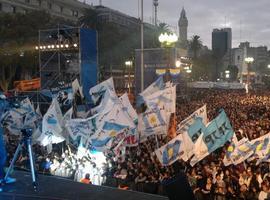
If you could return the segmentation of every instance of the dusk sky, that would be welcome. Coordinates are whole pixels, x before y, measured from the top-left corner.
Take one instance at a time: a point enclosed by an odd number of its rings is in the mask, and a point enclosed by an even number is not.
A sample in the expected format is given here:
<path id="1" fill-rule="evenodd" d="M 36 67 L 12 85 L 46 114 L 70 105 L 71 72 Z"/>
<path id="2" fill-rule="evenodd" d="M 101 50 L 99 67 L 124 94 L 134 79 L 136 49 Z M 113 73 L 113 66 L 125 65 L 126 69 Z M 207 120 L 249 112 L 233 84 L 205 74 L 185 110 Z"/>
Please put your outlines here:
<path id="1" fill-rule="evenodd" d="M 266 45 L 270 48 L 270 14 L 269 10 L 270 4 L 270 0 L 261 0 L 257 1 L 251 0 L 175 0 L 159 0 L 158 15 L 158 20 L 166 23 L 170 25 L 172 29 L 178 33 L 177 23 L 179 18 L 182 7 L 184 6 L 189 21 L 188 34 L 188 38 L 195 34 L 200 36 L 204 44 L 211 48 L 211 33 L 213 28 L 221 28 L 225 26 L 225 23 L 232 28 L 233 42 L 233 47 L 237 47 L 240 41 L 250 41 L 252 46 Z M 120 11 L 132 16 L 138 17 L 138 0 L 102 0 L 103 5 Z M 152 0 L 144 0 L 144 20 L 150 23 L 152 15 Z M 99 4 L 99 0 L 87 0 L 88 3 L 92 3 L 95 5 Z"/>

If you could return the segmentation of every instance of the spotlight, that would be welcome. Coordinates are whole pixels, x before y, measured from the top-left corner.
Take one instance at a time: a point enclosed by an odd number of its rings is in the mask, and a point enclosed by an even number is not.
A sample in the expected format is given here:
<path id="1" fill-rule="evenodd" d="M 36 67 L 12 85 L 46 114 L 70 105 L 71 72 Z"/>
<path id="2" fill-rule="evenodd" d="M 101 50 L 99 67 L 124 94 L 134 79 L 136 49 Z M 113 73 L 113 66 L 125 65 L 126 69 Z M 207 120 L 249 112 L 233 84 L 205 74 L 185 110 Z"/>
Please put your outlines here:
<path id="1" fill-rule="evenodd" d="M 59 48 L 61 46 L 57 45 L 56 44 L 56 48 Z"/>
<path id="2" fill-rule="evenodd" d="M 78 47 L 78 43 L 77 45 L 76 43 L 72 46 L 77 47 Z"/>
<path id="3" fill-rule="evenodd" d="M 51 48 L 55 48 L 55 46 L 53 45 L 51 45 Z"/>
<path id="4" fill-rule="evenodd" d="M 37 50 L 40 48 L 37 46 L 34 48 Z"/>
<path id="5" fill-rule="evenodd" d="M 43 46 L 43 49 L 46 49 L 46 46 Z"/>
<path id="6" fill-rule="evenodd" d="M 63 48 L 65 46 L 61 44 L 61 48 Z"/>
<path id="7" fill-rule="evenodd" d="M 70 46 L 67 44 L 64 46 L 67 48 Z"/>
<path id="8" fill-rule="evenodd" d="M 51 47 L 49 44 L 48 46 L 49 50 Z"/>
<path id="9" fill-rule="evenodd" d="M 38 48 L 43 49 L 43 47 L 41 46 Z"/>

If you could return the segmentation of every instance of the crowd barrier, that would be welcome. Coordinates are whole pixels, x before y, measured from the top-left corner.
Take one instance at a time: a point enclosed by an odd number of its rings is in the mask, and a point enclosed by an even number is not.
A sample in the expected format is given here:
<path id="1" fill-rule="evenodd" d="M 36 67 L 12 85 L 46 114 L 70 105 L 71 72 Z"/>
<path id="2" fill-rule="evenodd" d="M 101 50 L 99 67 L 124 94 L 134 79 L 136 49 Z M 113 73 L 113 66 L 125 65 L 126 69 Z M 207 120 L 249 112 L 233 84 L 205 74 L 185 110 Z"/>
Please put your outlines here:
<path id="1" fill-rule="evenodd" d="M 245 89 L 245 84 L 241 83 L 222 82 L 212 82 L 196 81 L 198 82 L 194 82 L 188 83 L 188 87 L 194 88 L 209 89 L 213 88 L 218 89 L 236 89 L 234 90 L 241 89 Z"/>

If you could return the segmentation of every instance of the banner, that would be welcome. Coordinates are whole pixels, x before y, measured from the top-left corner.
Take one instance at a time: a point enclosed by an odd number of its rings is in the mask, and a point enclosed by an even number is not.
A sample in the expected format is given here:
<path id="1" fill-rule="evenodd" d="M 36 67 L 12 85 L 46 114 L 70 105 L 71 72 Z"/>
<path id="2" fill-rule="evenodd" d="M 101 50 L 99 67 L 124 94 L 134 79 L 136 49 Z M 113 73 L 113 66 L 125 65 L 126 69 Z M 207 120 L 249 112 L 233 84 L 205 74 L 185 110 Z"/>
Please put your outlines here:
<path id="1" fill-rule="evenodd" d="M 89 92 L 94 103 L 96 104 L 97 102 L 103 95 L 107 90 L 113 93 L 115 93 L 115 91 L 113 79 L 112 77 L 102 82 L 91 88 Z"/>
<path id="2" fill-rule="evenodd" d="M 155 153 L 158 159 L 163 166 L 167 166 L 172 164 L 176 161 L 181 158 L 181 157 L 184 153 L 184 151 L 182 135 L 179 135 L 173 139 L 165 145 L 156 150 Z"/>
<path id="3" fill-rule="evenodd" d="M 73 86 L 69 83 L 58 87 L 52 88 L 51 87 L 52 98 L 57 100 L 61 108 L 64 106 L 67 107 L 71 107 L 72 105 L 74 95 L 72 87 Z"/>
<path id="4" fill-rule="evenodd" d="M 238 140 L 235 133 L 232 138 L 232 140 L 230 144 L 227 149 L 227 150 L 223 159 L 223 162 L 224 166 L 228 166 L 232 164 L 233 164 L 231 159 L 231 155 L 234 151 L 238 143 Z"/>
<path id="5" fill-rule="evenodd" d="M 201 142 L 206 146 L 208 151 L 203 155 L 204 154 L 196 154 L 196 150 L 193 150 L 195 154 L 190 163 L 192 167 L 193 166 L 198 162 L 211 153 L 220 147 L 222 147 L 225 143 L 231 139 L 234 133 L 234 132 L 228 119 L 226 114 L 223 109 L 220 114 L 213 120 L 210 122 L 205 130 L 201 135 L 201 141 L 197 140 L 195 144 Z"/>
<path id="6" fill-rule="evenodd" d="M 63 128 L 62 130 L 63 122 L 63 118 L 62 114 L 58 101 L 55 99 L 54 98 L 48 110 L 44 116 L 42 122 L 42 133 L 40 137 L 37 139 L 40 141 L 41 145 L 46 146 L 50 144 L 59 143 L 65 140 L 65 139 L 62 135 Z"/>

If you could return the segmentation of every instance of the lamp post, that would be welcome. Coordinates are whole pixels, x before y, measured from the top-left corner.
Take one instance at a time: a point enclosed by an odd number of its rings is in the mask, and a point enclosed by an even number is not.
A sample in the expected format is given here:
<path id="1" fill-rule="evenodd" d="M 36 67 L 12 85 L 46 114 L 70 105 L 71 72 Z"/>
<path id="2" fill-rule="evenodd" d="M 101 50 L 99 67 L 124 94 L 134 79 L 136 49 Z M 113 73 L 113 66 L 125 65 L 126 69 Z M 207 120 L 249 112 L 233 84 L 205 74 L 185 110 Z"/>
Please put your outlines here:
<path id="1" fill-rule="evenodd" d="M 231 71 L 227 70 L 225 72 L 225 78 L 228 79 L 230 78 L 230 72 Z"/>
<path id="2" fill-rule="evenodd" d="M 251 65 L 254 61 L 254 58 L 252 57 L 248 57 L 244 59 L 246 60 L 245 61 L 247 65 L 247 79 L 246 83 L 247 87 L 247 94 L 249 92 L 250 80 L 250 69 Z"/>
<path id="3" fill-rule="evenodd" d="M 161 42 L 161 47 L 165 48 L 167 53 L 167 68 L 169 68 L 165 71 L 168 71 L 170 66 L 170 60 L 169 53 L 169 49 L 175 46 L 175 44 L 178 40 L 178 36 L 175 33 L 171 34 L 166 33 L 162 33 L 161 35 L 160 33 L 159 39 L 158 37 L 160 44 Z M 179 66 L 180 68 L 181 64 L 181 61 L 175 61 L 178 63 L 175 63 L 176 67 Z M 168 81 L 170 80 L 165 80 Z"/>
<path id="4" fill-rule="evenodd" d="M 126 68 L 128 68 L 128 89 L 130 95 L 130 71 L 133 63 L 131 62 L 133 61 L 126 61 L 125 64 Z"/>

